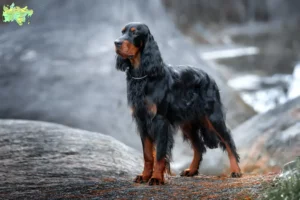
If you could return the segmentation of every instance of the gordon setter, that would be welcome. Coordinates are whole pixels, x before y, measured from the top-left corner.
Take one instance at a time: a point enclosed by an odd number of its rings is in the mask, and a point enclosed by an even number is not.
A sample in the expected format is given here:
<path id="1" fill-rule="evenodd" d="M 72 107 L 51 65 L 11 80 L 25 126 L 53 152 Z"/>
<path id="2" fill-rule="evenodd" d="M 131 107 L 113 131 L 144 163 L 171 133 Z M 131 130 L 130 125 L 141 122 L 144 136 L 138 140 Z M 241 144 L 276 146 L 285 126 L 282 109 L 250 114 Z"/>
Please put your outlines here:
<path id="1" fill-rule="evenodd" d="M 180 176 L 192 176 L 197 175 L 202 156 L 206 151 L 206 147 L 211 148 L 217 148 L 218 146 L 227 151 L 230 162 L 231 177 L 241 177 L 241 172 L 238 164 L 239 158 L 235 144 L 225 123 L 225 115 L 223 111 L 218 87 L 213 79 L 206 73 L 200 69 L 187 66 L 182 66 L 172 67 L 165 64 L 161 56 L 158 46 L 153 37 L 147 25 L 135 22 L 126 25 L 122 30 L 122 36 L 114 41 L 117 55 L 116 62 L 116 69 L 126 72 L 127 88 L 127 100 L 133 116 L 136 122 L 143 146 L 144 166 L 143 172 L 135 178 L 135 182 L 140 183 L 147 182 L 151 185 L 157 185 L 164 184 L 164 173 L 168 172 L 172 149 L 174 141 L 173 136 L 178 129 L 182 131 L 184 140 L 190 141 L 192 148 L 193 146 L 194 156 L 189 168 L 184 170 Z"/>

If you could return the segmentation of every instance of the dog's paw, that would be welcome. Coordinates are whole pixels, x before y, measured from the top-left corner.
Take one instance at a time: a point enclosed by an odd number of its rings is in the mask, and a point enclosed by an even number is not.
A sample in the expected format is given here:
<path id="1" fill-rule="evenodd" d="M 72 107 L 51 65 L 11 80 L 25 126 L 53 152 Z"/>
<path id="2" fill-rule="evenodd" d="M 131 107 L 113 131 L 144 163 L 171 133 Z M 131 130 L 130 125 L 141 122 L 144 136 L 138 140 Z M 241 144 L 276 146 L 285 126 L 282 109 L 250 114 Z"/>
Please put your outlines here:
<path id="1" fill-rule="evenodd" d="M 149 179 L 150 178 L 145 177 L 141 175 L 137 175 L 135 179 L 134 180 L 135 183 L 147 183 Z"/>
<path id="2" fill-rule="evenodd" d="M 230 176 L 230 177 L 234 178 L 238 178 L 242 177 L 242 173 L 240 172 L 232 172 Z"/>
<path id="3" fill-rule="evenodd" d="M 156 178 L 151 178 L 148 183 L 148 184 L 152 186 L 153 185 L 164 185 L 164 180 Z"/>
<path id="4" fill-rule="evenodd" d="M 180 175 L 181 176 L 185 176 L 189 177 L 194 176 L 199 174 L 198 170 L 196 169 L 192 170 L 194 169 L 186 169 L 182 171 Z"/>

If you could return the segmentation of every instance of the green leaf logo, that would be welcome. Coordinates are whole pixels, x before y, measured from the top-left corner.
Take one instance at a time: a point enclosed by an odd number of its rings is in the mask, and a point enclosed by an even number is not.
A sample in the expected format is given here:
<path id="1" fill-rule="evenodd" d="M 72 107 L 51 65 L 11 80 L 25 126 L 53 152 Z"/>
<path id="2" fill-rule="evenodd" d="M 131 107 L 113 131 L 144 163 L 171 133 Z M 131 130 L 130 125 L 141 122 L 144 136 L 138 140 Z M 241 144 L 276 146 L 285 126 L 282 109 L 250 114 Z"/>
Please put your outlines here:
<path id="1" fill-rule="evenodd" d="M 11 22 L 16 21 L 20 27 L 21 26 L 25 23 L 27 18 L 31 17 L 33 14 L 33 10 L 27 8 L 27 6 L 26 6 L 23 8 L 21 8 L 18 6 L 15 7 L 15 4 L 13 3 L 9 6 L 3 6 L 3 15 L 2 15 L 4 18 L 3 22 Z M 27 23 L 30 24 L 30 22 Z"/>

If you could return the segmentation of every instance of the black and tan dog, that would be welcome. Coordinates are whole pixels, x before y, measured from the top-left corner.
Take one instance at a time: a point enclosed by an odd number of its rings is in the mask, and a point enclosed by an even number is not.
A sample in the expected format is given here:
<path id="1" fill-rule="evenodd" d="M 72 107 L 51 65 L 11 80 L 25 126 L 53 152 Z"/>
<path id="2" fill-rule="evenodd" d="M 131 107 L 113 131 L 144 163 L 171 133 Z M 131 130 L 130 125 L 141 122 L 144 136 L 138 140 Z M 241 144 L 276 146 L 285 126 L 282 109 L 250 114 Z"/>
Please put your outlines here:
<path id="1" fill-rule="evenodd" d="M 135 182 L 141 183 L 149 181 L 149 185 L 156 185 L 164 183 L 164 173 L 168 168 L 174 141 L 173 136 L 178 128 L 182 130 L 184 139 L 191 142 L 194 152 L 194 157 L 190 167 L 182 172 L 181 176 L 190 176 L 197 175 L 202 156 L 206 152 L 206 147 L 211 148 L 217 148 L 218 146 L 227 151 L 230 162 L 231 172 L 231 177 L 241 177 L 241 172 L 238 164 L 239 160 L 239 156 L 229 130 L 226 126 L 219 90 L 214 80 L 203 71 L 199 69 L 186 66 L 174 67 L 167 66 L 162 59 L 158 46 L 146 25 L 141 23 L 129 23 L 122 30 L 122 36 L 115 41 L 115 47 L 117 55 L 116 62 L 116 69 L 126 72 L 127 80 L 127 99 L 137 126 L 143 144 L 144 166 L 144 172 L 136 177 Z"/>

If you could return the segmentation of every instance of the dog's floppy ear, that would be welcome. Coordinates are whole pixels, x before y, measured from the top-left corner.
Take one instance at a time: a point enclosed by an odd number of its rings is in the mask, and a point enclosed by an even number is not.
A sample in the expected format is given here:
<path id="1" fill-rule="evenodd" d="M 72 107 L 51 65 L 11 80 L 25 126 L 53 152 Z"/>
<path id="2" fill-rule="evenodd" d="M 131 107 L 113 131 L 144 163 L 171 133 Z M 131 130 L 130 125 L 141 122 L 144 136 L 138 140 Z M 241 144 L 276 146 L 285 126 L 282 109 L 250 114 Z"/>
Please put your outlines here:
<path id="1" fill-rule="evenodd" d="M 122 58 L 121 56 L 117 55 L 116 60 L 116 69 L 121 71 L 125 71 L 130 65 L 130 61 L 127 59 Z"/>
<path id="2" fill-rule="evenodd" d="M 147 37 L 147 38 L 145 42 L 144 47 L 141 54 L 141 69 L 147 74 L 151 76 L 156 76 L 162 73 L 162 60 L 158 46 L 156 42 L 150 32 L 150 30 Z"/>

